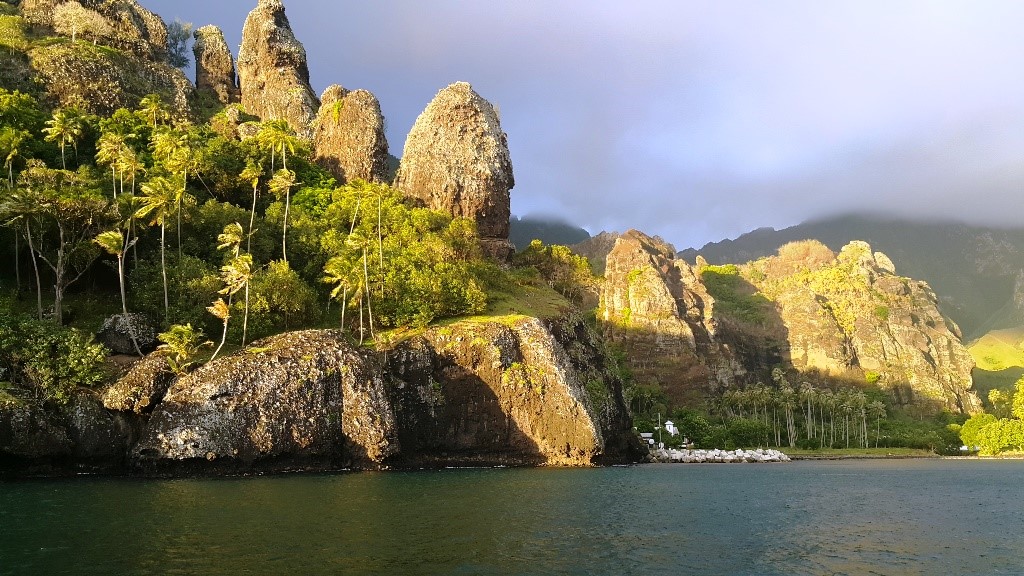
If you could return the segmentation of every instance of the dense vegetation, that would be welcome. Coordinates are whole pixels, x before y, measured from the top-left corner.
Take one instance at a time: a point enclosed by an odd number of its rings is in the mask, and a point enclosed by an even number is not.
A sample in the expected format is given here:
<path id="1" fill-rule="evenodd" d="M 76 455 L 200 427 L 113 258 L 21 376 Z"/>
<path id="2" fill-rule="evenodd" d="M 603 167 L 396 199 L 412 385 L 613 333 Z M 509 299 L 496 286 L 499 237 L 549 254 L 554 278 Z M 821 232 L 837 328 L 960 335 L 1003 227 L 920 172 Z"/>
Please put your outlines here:
<path id="1" fill-rule="evenodd" d="M 485 280 L 501 273 L 480 256 L 474 222 L 412 205 L 388 185 L 356 181 L 340 186 L 312 161 L 304 143 L 282 122 L 260 122 L 249 118 L 251 138 L 235 138 L 224 113 L 201 125 L 173 117 L 157 95 L 147 96 L 135 110 L 121 109 L 104 118 L 70 108 L 46 110 L 28 94 L 0 90 L 0 154 L 5 174 L 0 204 L 12 296 L 3 307 L 28 311 L 34 322 L 15 315 L 4 335 L 12 342 L 44 321 L 57 328 L 69 323 L 91 332 L 97 328 L 95 301 L 107 301 L 105 313 L 142 312 L 166 335 L 173 326 L 192 326 L 197 333 L 216 334 L 220 343 L 241 345 L 274 332 L 316 325 L 339 325 L 361 343 L 372 339 L 378 329 L 425 325 L 441 317 L 481 312 L 487 304 Z M 21 384 L 31 381 L 27 351 L 13 355 L 4 380 Z M 86 293 L 95 297 L 81 307 L 66 304 Z"/>

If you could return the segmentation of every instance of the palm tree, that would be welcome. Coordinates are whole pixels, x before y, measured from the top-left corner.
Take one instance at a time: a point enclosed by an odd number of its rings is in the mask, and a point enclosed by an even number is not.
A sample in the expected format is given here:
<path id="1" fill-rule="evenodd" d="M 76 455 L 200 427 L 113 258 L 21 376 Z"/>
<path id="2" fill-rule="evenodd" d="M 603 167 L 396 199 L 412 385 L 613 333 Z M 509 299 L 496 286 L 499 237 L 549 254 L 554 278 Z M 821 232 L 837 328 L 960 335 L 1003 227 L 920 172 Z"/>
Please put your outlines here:
<path id="1" fill-rule="evenodd" d="M 31 222 L 39 213 L 41 201 L 38 195 L 31 189 L 13 190 L 0 204 L 0 217 L 6 225 L 16 228 L 16 238 L 18 229 L 23 224 L 24 233 L 28 244 L 30 256 L 33 266 L 36 286 L 37 304 L 37 319 L 43 321 L 43 313 L 41 283 L 38 263 L 33 238 Z"/>
<path id="2" fill-rule="evenodd" d="M 283 222 L 282 245 L 282 260 L 287 263 L 287 230 L 289 213 L 290 195 L 290 190 L 296 183 L 295 173 L 286 169 L 282 169 L 275 173 L 269 184 L 270 189 L 272 193 L 279 197 L 284 196 L 285 200 L 285 210 Z"/>
<path id="3" fill-rule="evenodd" d="M 126 324 L 130 323 L 129 322 L 126 300 L 124 265 L 124 258 L 127 251 L 131 244 L 134 244 L 134 240 L 127 241 L 121 231 L 117 230 L 101 232 L 94 240 L 100 247 L 110 254 L 117 258 L 117 268 L 119 280 L 123 317 Z M 129 327 L 129 335 L 136 350 L 140 357 L 143 355 L 133 330 Z"/>
<path id="4" fill-rule="evenodd" d="M 222 340 L 210 358 L 211 362 L 218 354 L 225 343 L 229 318 L 230 320 L 230 310 L 229 305 L 225 302 L 223 298 L 218 298 L 211 306 L 207 307 L 208 311 L 223 322 Z"/>
<path id="5" fill-rule="evenodd" d="M 4 167 L 8 172 L 8 188 L 12 190 L 14 186 L 13 173 L 13 161 L 21 155 L 21 145 L 32 136 L 29 132 L 9 127 L 4 127 L 0 132 L 0 150 L 4 155 Z"/>
<path id="6" fill-rule="evenodd" d="M 342 256 L 336 256 L 329 259 L 323 268 L 324 273 L 323 282 L 334 286 L 329 297 L 336 299 L 340 296 L 341 308 L 340 324 L 343 331 L 345 326 L 345 312 L 347 305 L 347 300 L 350 283 L 348 277 L 351 267 Z"/>
<path id="7" fill-rule="evenodd" d="M 177 218 L 178 255 L 181 259 L 181 210 L 184 202 L 191 199 L 187 192 L 188 175 L 190 171 L 197 171 L 200 163 L 197 151 L 198 145 L 193 135 L 186 129 L 163 129 L 154 133 L 151 144 L 154 156 L 171 172 L 181 174 L 181 187 L 174 199 L 174 208 Z"/>
<path id="8" fill-rule="evenodd" d="M 240 223 L 236 222 L 225 226 L 218 238 L 220 244 L 216 247 L 220 250 L 227 249 L 231 251 L 233 255 L 232 260 L 222 268 L 222 277 L 227 287 L 220 292 L 228 294 L 228 304 L 230 305 L 232 296 L 239 290 L 244 287 L 245 293 L 242 345 L 245 345 L 247 333 L 247 324 L 249 300 L 249 283 L 252 277 L 252 259 L 250 254 L 240 255 L 240 244 L 245 235 Z"/>
<path id="9" fill-rule="evenodd" d="M 867 409 L 871 416 L 876 419 L 876 429 L 875 448 L 878 448 L 878 440 L 880 432 L 880 419 L 886 417 L 886 409 L 884 403 L 876 400 L 867 405 Z"/>
<path id="10" fill-rule="evenodd" d="M 149 121 L 150 119 L 150 125 L 154 128 L 159 125 L 160 121 L 168 119 L 170 115 L 159 94 L 149 94 L 140 101 L 140 112 L 141 110 Z"/>
<path id="11" fill-rule="evenodd" d="M 160 242 L 165 312 L 165 322 L 169 313 L 169 304 L 165 257 L 165 239 L 166 221 L 173 210 L 175 197 L 179 188 L 175 182 L 165 177 L 157 177 L 140 186 L 144 195 L 140 198 L 141 207 L 135 213 L 135 217 L 142 218 L 150 217 L 150 225 L 159 225 L 161 230 L 161 238 Z"/>
<path id="12" fill-rule="evenodd" d="M 85 124 L 82 114 L 74 107 L 56 109 L 50 119 L 46 123 L 47 127 L 43 129 L 46 141 L 57 142 L 61 152 L 62 168 L 66 169 L 65 150 L 67 144 L 73 144 L 77 153 L 77 141 L 84 135 Z"/>
<path id="13" fill-rule="evenodd" d="M 262 165 L 257 162 L 249 162 L 239 175 L 241 180 L 252 185 L 253 193 L 253 199 L 250 216 L 249 228 L 246 240 L 247 244 L 246 251 L 251 253 L 250 246 L 251 238 L 253 231 L 255 211 L 258 197 L 258 191 L 259 181 L 262 174 Z"/>
<path id="14" fill-rule="evenodd" d="M 119 162 L 128 147 L 124 136 L 115 132 L 104 132 L 98 140 L 97 145 L 96 161 L 100 164 L 109 165 L 111 172 L 113 196 L 116 200 L 118 194 L 117 179 L 117 171 L 119 166 Z M 123 190 L 123 174 L 122 176 L 122 192 Z"/>

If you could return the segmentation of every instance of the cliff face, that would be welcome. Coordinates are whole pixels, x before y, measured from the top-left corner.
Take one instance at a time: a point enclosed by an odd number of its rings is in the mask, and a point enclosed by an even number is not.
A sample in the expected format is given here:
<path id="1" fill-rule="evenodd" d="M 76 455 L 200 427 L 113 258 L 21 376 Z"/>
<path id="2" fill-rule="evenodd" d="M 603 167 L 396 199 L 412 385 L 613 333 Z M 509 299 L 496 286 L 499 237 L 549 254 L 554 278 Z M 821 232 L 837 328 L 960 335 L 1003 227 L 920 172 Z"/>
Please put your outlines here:
<path id="1" fill-rule="evenodd" d="M 194 40 L 193 50 L 196 66 L 196 88 L 198 92 L 210 94 L 222 104 L 237 103 L 240 99 L 240 92 L 237 86 L 234 61 L 233 57 L 220 28 L 213 26 L 204 26 L 194 31 Z"/>
<path id="2" fill-rule="evenodd" d="M 975 363 L 962 343 L 959 328 L 940 313 L 936 296 L 927 283 L 898 276 L 891 260 L 880 252 L 873 253 L 868 243 L 856 241 L 847 245 L 832 259 L 796 268 L 786 261 L 789 253 L 800 249 L 800 243 L 782 247 L 779 255 L 752 263 L 746 272 L 751 281 L 776 302 L 790 342 L 790 360 L 796 368 L 813 368 L 838 374 L 854 369 L 893 391 L 897 399 L 905 402 L 934 403 L 955 412 L 973 413 L 981 408 L 980 401 L 972 390 L 971 371 Z M 818 243 L 818 252 L 828 249 Z"/>
<path id="3" fill-rule="evenodd" d="M 326 89 L 321 98 L 321 105 L 314 124 L 313 137 L 315 158 L 319 164 L 333 173 L 340 183 L 357 179 L 374 182 L 385 182 L 388 171 L 388 146 L 384 131 L 384 120 L 379 103 L 373 94 L 364 90 L 349 91 L 338 85 L 332 85 Z"/>
<path id="4" fill-rule="evenodd" d="M 621 383 L 601 368 L 604 360 L 579 319 L 550 324 L 531 318 L 515 318 L 502 322 L 466 322 L 431 329 L 378 354 L 354 349 L 337 331 L 307 331 L 279 335 L 254 344 L 251 348 L 208 364 L 175 382 L 152 414 L 130 455 L 136 468 L 144 472 L 243 472 L 255 470 L 357 468 L 462 464 L 589 465 L 596 462 L 635 461 L 640 455 L 621 396 Z"/>
<path id="5" fill-rule="evenodd" d="M 72 29 L 83 38 L 96 41 L 102 44 L 130 52 L 137 56 L 150 61 L 162 61 L 167 57 L 168 43 L 167 27 L 160 17 L 143 7 L 135 0 L 22 0 L 20 5 L 24 18 L 34 25 L 55 29 L 59 33 L 72 36 Z"/>
<path id="6" fill-rule="evenodd" d="M 249 14 L 244 24 L 238 58 L 238 76 L 241 88 L 241 102 L 247 112 L 266 120 L 284 119 L 296 133 L 308 139 L 312 136 L 311 126 L 320 103 L 310 85 L 308 65 L 304 47 L 296 38 L 286 17 L 283 3 L 279 0 L 259 0 L 257 7 Z"/>
<path id="7" fill-rule="evenodd" d="M 715 337 L 717 325 L 712 314 L 714 302 L 689 265 L 675 258 L 673 246 L 634 230 L 617 237 L 606 259 L 604 284 L 601 289 L 598 317 L 603 322 L 606 338 L 627 351 L 627 360 L 638 382 L 658 385 L 677 403 L 692 403 L 702 394 L 715 390 L 718 386 L 732 384 L 747 373 L 728 346 Z"/>
<path id="8" fill-rule="evenodd" d="M 778 256 L 762 259 L 741 267 L 708 267 L 699 259 L 698 270 L 673 257 L 672 247 L 632 230 L 618 239 L 607 257 L 599 314 L 609 339 L 624 348 L 638 382 L 657 384 L 675 402 L 692 402 L 721 386 L 769 381 L 767 372 L 776 365 L 804 371 L 812 370 L 831 378 L 879 383 L 900 403 L 972 414 L 981 404 L 971 388 L 973 362 L 955 325 L 940 314 L 936 296 L 926 283 L 897 276 L 892 261 L 863 242 L 850 243 L 837 255 L 816 241 L 784 245 Z"/>
<path id="9" fill-rule="evenodd" d="M 510 210 L 509 190 L 515 185 L 506 137 L 493 106 L 477 94 L 467 82 L 457 82 L 440 91 L 416 121 L 406 141 L 395 185 L 405 193 L 422 201 L 427 207 L 474 220 L 484 245 L 493 254 L 503 251 L 511 253 L 511 246 L 508 241 Z"/>

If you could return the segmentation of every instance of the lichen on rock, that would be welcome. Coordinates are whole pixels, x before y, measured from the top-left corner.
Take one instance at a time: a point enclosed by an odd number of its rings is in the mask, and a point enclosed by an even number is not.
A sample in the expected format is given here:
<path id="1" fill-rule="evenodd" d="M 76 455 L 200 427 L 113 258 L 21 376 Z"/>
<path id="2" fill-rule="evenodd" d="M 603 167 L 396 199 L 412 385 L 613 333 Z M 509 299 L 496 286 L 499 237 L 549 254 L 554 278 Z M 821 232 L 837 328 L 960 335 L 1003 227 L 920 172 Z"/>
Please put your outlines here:
<path id="1" fill-rule="evenodd" d="M 492 244 L 497 248 L 508 244 L 510 208 L 510 190 L 515 185 L 507 140 L 494 107 L 476 93 L 468 83 L 457 82 L 440 91 L 417 119 L 407 138 L 395 184 L 404 193 L 423 202 L 427 207 L 475 220 L 479 234 L 485 245 Z"/>
<path id="2" fill-rule="evenodd" d="M 195 41 L 193 47 L 196 66 L 196 88 L 198 92 L 212 95 L 223 105 L 239 102 L 240 98 L 240 92 L 237 85 L 234 61 L 233 57 L 220 28 L 211 25 L 202 27 L 194 31 Z"/>
<path id="3" fill-rule="evenodd" d="M 259 0 L 257 7 L 250 12 L 244 24 L 238 58 L 237 69 L 241 90 L 241 101 L 247 112 L 258 116 L 265 120 L 285 120 L 296 133 L 308 140 L 312 135 L 312 123 L 320 104 L 310 85 L 309 73 L 305 49 L 295 36 L 288 21 L 283 3 L 279 0 Z"/>
<path id="4" fill-rule="evenodd" d="M 325 90 L 321 97 L 321 104 L 313 128 L 314 155 L 317 162 L 332 173 L 341 183 L 359 179 L 370 182 L 384 182 L 388 172 L 388 146 L 384 131 L 384 120 L 379 103 L 373 94 L 365 90 L 349 91 L 338 85 L 332 85 Z"/>

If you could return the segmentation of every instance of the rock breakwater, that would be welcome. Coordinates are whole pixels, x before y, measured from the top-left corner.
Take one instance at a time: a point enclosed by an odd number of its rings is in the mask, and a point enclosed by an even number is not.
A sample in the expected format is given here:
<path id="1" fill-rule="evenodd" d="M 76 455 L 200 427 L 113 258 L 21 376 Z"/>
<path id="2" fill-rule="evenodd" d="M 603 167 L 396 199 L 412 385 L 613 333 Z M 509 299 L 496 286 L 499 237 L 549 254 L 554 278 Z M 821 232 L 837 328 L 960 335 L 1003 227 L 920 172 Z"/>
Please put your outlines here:
<path id="1" fill-rule="evenodd" d="M 785 454 L 777 450 L 767 449 L 744 450 L 740 449 L 730 451 L 715 449 L 706 450 L 700 449 L 695 450 L 689 449 L 678 450 L 674 449 L 658 449 L 651 452 L 651 456 L 658 462 L 673 463 L 729 463 L 752 462 L 789 462 L 790 458 Z"/>

